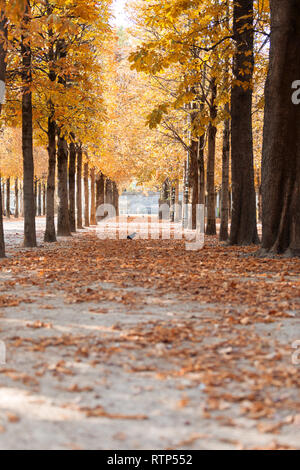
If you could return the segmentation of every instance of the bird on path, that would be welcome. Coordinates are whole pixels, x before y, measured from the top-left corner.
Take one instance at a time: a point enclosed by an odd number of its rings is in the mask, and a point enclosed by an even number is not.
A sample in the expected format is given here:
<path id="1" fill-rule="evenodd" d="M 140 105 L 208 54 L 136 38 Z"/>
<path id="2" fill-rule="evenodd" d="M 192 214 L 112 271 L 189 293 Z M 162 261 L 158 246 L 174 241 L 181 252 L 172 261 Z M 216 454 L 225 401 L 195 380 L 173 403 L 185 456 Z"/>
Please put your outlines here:
<path id="1" fill-rule="evenodd" d="M 128 241 L 129 240 L 132 240 L 136 237 L 137 233 L 136 232 L 132 234 L 127 236 Z"/>

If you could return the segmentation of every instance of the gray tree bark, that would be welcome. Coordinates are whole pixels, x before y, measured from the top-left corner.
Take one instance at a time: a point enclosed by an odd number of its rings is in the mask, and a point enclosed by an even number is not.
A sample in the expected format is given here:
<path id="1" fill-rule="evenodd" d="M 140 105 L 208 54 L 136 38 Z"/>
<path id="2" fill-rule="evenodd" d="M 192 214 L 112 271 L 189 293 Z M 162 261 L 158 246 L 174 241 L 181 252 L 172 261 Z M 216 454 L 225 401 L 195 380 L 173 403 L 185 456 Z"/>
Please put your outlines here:
<path id="1" fill-rule="evenodd" d="M 262 165 L 262 223 L 263 227 L 262 248 L 263 252 L 280 253 L 296 256 L 300 256 L 300 118 L 300 104 L 292 101 L 293 83 L 300 80 L 300 4 L 298 0 L 271 0 L 270 4 L 271 14 L 271 39 L 269 68 L 265 91 L 265 112 Z"/>
<path id="2" fill-rule="evenodd" d="M 32 60 L 31 49 L 27 31 L 31 18 L 30 0 L 25 0 L 25 9 L 22 23 L 23 23 L 21 43 L 22 67 L 22 80 L 23 84 L 22 95 L 22 142 L 23 164 L 23 184 L 24 206 L 24 247 L 34 247 L 37 245 L 36 238 L 35 213 L 34 182 L 33 138 L 32 94 L 31 90 L 32 78 Z"/>
<path id="3" fill-rule="evenodd" d="M 252 115 L 252 86 L 254 62 L 253 48 L 254 44 L 253 19 L 253 0 L 234 0 L 234 19 L 233 30 L 236 49 L 233 66 L 233 77 L 240 83 L 233 83 L 231 97 L 231 160 L 232 192 L 232 215 L 230 237 L 230 245 L 247 245 L 259 243 L 256 221 L 256 208 L 254 179 L 253 156 Z"/>

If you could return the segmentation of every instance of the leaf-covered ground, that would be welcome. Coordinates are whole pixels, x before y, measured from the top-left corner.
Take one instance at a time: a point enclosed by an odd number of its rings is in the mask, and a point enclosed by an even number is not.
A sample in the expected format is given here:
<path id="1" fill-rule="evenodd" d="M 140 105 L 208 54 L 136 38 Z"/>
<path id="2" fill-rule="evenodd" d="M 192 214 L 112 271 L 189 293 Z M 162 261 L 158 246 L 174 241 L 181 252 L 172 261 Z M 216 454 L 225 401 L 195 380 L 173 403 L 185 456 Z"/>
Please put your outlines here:
<path id="1" fill-rule="evenodd" d="M 198 252 L 186 251 L 183 241 L 165 240 L 100 240 L 92 230 L 81 233 L 52 245 L 44 244 L 37 249 L 24 249 L 15 246 L 18 226 L 15 222 L 8 233 L 8 258 L 1 261 L 0 294 L 0 339 L 5 342 L 7 349 L 6 365 L 0 365 L 0 449 L 140 449 L 144 448 L 169 449 L 277 449 L 300 448 L 300 365 L 295 364 L 298 357 L 292 346 L 300 337 L 300 261 L 288 259 L 260 259 L 254 255 L 257 248 L 229 248 L 221 245 L 213 238 L 207 239 L 205 248 Z"/>

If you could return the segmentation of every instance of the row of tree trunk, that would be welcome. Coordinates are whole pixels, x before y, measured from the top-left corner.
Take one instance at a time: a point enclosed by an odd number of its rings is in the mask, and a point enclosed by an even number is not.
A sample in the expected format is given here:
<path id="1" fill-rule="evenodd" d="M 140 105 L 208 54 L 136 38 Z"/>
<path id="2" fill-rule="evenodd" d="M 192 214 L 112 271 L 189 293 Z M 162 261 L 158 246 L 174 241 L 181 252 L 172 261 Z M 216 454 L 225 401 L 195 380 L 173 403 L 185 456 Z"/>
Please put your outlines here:
<path id="1" fill-rule="evenodd" d="M 73 142 L 68 145 L 65 138 L 57 135 L 57 144 L 58 207 L 57 224 L 57 236 L 69 236 L 78 229 L 95 225 L 97 224 L 97 208 L 102 204 L 112 204 L 115 208 L 118 215 L 118 200 L 119 196 L 116 183 L 107 178 L 100 172 L 97 173 L 95 167 L 90 168 L 87 155 L 83 154 L 82 146 Z M 52 242 L 56 241 L 56 230 L 54 221 L 55 207 L 55 184 L 56 144 L 54 135 L 53 144 L 53 148 L 49 148 L 49 172 L 47 188 L 46 228 L 44 240 L 48 242 Z"/>
<path id="2" fill-rule="evenodd" d="M 23 186 L 24 185 L 20 184 L 19 178 L 15 178 L 13 182 L 10 176 L 1 182 L 2 186 L 2 209 L 3 215 L 9 218 L 12 214 L 16 218 L 24 216 L 23 207 Z M 34 184 L 35 210 L 36 216 L 45 216 L 46 212 L 46 187 L 45 183 L 35 178 Z M 14 194 L 14 209 L 12 213 L 11 205 L 11 197 L 12 191 Z"/>

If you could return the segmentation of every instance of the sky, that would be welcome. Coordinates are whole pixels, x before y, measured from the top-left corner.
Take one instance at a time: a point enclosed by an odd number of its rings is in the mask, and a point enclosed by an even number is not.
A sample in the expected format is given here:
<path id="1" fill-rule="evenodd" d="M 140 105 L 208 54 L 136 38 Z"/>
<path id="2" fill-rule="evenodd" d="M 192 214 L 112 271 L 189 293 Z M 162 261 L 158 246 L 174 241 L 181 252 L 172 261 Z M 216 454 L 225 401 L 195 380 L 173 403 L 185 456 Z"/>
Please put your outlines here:
<path id="1" fill-rule="evenodd" d="M 121 26 L 126 27 L 129 25 L 129 21 L 125 13 L 125 5 L 127 0 L 115 0 L 114 3 L 114 14 L 116 18 L 113 22 L 116 26 L 120 27 Z"/>

